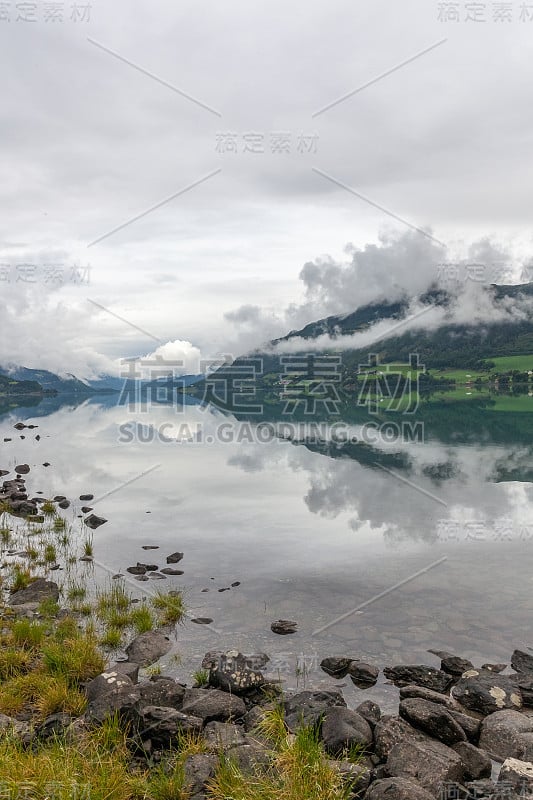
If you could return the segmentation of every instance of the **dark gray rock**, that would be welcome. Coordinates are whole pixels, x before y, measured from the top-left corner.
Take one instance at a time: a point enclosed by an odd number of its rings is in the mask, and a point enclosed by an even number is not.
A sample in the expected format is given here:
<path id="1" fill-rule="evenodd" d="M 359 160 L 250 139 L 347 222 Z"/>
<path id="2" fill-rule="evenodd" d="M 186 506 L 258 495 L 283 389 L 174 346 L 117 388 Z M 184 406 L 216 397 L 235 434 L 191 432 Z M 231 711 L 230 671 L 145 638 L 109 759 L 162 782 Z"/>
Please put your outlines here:
<path id="1" fill-rule="evenodd" d="M 372 729 L 374 729 L 375 725 L 381 720 L 381 709 L 376 703 L 370 700 L 366 700 L 356 707 L 355 711 L 366 720 Z"/>
<path id="2" fill-rule="evenodd" d="M 189 756 L 184 763 L 184 787 L 191 799 L 195 798 L 199 799 L 205 797 L 205 791 L 210 780 L 214 777 L 218 763 L 218 756 L 213 754 L 207 754 L 200 753 Z"/>
<path id="3" fill-rule="evenodd" d="M 511 659 L 511 667 L 518 672 L 527 673 L 533 676 L 533 655 L 517 649 L 513 653 Z"/>
<path id="4" fill-rule="evenodd" d="M 400 777 L 393 777 L 380 780 L 373 782 L 365 796 L 365 800 L 434 800 L 434 795 L 430 793 L 415 781 Z"/>
<path id="5" fill-rule="evenodd" d="M 323 715 L 329 708 L 336 707 L 342 707 L 346 708 L 346 703 L 341 692 L 334 690 L 327 691 L 302 691 L 286 698 L 284 702 L 285 716 L 285 722 L 290 731 L 294 732 L 303 726 L 318 724 Z"/>
<path id="6" fill-rule="evenodd" d="M 185 695 L 182 707 L 182 711 L 187 714 L 196 716 L 201 718 L 205 724 L 212 721 L 220 721 L 224 722 L 243 719 L 246 713 L 246 707 L 242 699 L 217 689 L 187 689 Z"/>
<path id="7" fill-rule="evenodd" d="M 347 675 L 349 666 L 353 659 L 342 657 L 331 656 L 323 659 L 320 664 L 321 669 L 329 675 L 336 678 L 342 678 Z"/>
<path id="8" fill-rule="evenodd" d="M 136 566 L 132 566 L 127 568 L 126 571 L 131 574 L 136 575 L 144 575 L 147 571 L 146 567 L 143 565 L 137 564 Z"/>
<path id="9" fill-rule="evenodd" d="M 405 719 L 413 726 L 423 731 L 433 738 L 437 739 L 447 745 L 451 745 L 466 741 L 466 735 L 459 725 L 442 705 L 418 698 L 408 698 L 400 702 L 399 711 L 401 717 Z"/>
<path id="10" fill-rule="evenodd" d="M 179 562 L 183 559 L 184 555 L 185 554 L 180 552 L 176 552 L 172 554 L 168 556 L 167 555 L 166 562 L 168 564 L 174 564 Z"/>
<path id="11" fill-rule="evenodd" d="M 64 735 L 66 731 L 71 724 L 73 720 L 69 714 L 63 713 L 57 713 L 47 717 L 44 721 L 37 725 L 34 731 L 34 738 L 42 741 Z"/>
<path id="12" fill-rule="evenodd" d="M 30 466 L 27 464 L 23 464 L 15 467 L 15 471 L 18 475 L 27 474 L 30 472 Z"/>
<path id="13" fill-rule="evenodd" d="M 130 719 L 135 710 L 140 699 L 140 694 L 137 687 L 124 686 L 110 691 L 95 698 L 88 706 L 86 713 L 87 720 L 92 724 L 101 724 L 107 719 L 115 714 L 124 719 Z"/>
<path id="14" fill-rule="evenodd" d="M 356 712 L 343 707 L 332 707 L 325 712 L 321 728 L 321 736 L 326 752 L 334 756 L 341 756 L 344 750 L 356 744 L 366 749 L 372 742 L 372 731 L 367 721 Z"/>
<path id="15" fill-rule="evenodd" d="M 10 606 L 21 605 L 31 603 L 39 603 L 44 600 L 49 599 L 57 601 L 59 598 L 59 587 L 55 582 L 49 581 L 43 578 L 39 578 L 30 584 L 27 588 L 19 590 L 11 595 L 8 601 Z"/>
<path id="16" fill-rule="evenodd" d="M 503 709 L 518 709 L 522 707 L 522 698 L 514 678 L 493 673 L 489 671 L 472 670 L 465 673 L 453 688 L 452 693 L 453 698 L 466 708 L 487 715 Z"/>
<path id="17" fill-rule="evenodd" d="M 282 619 L 276 621 L 271 624 L 271 630 L 275 633 L 281 635 L 285 635 L 292 634 L 296 633 L 297 629 L 297 622 L 286 620 L 280 620 Z"/>
<path id="18" fill-rule="evenodd" d="M 533 674 L 529 676 L 529 673 L 519 673 L 516 677 L 517 685 L 522 699 L 523 705 L 529 708 L 533 706 Z"/>
<path id="19" fill-rule="evenodd" d="M 171 678 L 157 676 L 153 676 L 149 681 L 141 683 L 138 687 L 140 694 L 140 702 L 141 706 L 156 706 L 177 709 L 181 709 L 185 693 L 185 687 Z"/>
<path id="20" fill-rule="evenodd" d="M 187 715 L 174 708 L 155 706 L 145 706 L 141 708 L 137 707 L 133 715 L 135 722 L 135 729 L 137 736 L 143 740 L 149 740 L 158 747 L 169 747 L 182 733 L 200 733 L 203 724 L 201 719 L 192 715 Z"/>
<path id="21" fill-rule="evenodd" d="M 465 672 L 475 667 L 472 662 L 467 659 L 452 655 L 448 655 L 441 659 L 441 670 L 453 676 L 460 677 Z"/>
<path id="22" fill-rule="evenodd" d="M 269 656 L 264 653 L 255 653 L 253 654 L 243 654 L 246 666 L 253 670 L 260 670 L 267 665 L 270 660 Z M 204 655 L 202 662 L 202 668 L 207 669 L 215 668 L 221 663 L 221 659 L 224 659 L 226 652 L 219 650 L 215 650 L 209 651 Z"/>
<path id="23" fill-rule="evenodd" d="M 247 695 L 262 687 L 265 683 L 265 678 L 261 672 L 251 669 L 247 665 L 246 656 L 236 650 L 231 650 L 219 656 L 215 666 L 210 668 L 209 677 L 209 684 L 216 688 L 239 695 Z"/>
<path id="24" fill-rule="evenodd" d="M 482 665 L 481 669 L 490 671 L 495 673 L 499 673 L 503 672 L 506 668 L 508 664 L 502 663 L 495 664 L 491 663 L 486 663 Z"/>
<path id="25" fill-rule="evenodd" d="M 139 635 L 127 646 L 126 651 L 129 660 L 143 667 L 150 665 L 166 654 L 171 650 L 172 646 L 168 637 L 158 631 L 148 631 Z"/>
<path id="26" fill-rule="evenodd" d="M 491 777 L 492 769 L 492 763 L 490 757 L 483 751 L 471 744 L 466 742 L 461 742 L 453 746 L 454 751 L 461 757 L 465 771 L 465 779 L 471 781 Z"/>
<path id="27" fill-rule="evenodd" d="M 85 685 L 85 691 L 88 701 L 91 702 L 113 690 L 125 687 L 132 687 L 133 683 L 129 677 L 114 670 L 109 670 L 97 676 Z"/>
<path id="28" fill-rule="evenodd" d="M 533 719 L 515 710 L 502 710 L 494 713 L 486 717 L 481 723 L 479 745 L 481 749 L 503 760 L 509 757 L 527 761 L 533 760 Z"/>
<path id="29" fill-rule="evenodd" d="M 394 746 L 399 743 L 409 740 L 419 741 L 423 741 L 427 739 L 425 735 L 415 729 L 404 720 L 398 716 L 386 715 L 376 725 L 374 729 L 375 753 L 381 761 L 385 761 Z"/>
<path id="30" fill-rule="evenodd" d="M 138 684 L 139 669 L 139 665 L 133 662 L 127 661 L 122 661 L 120 662 L 116 662 L 110 665 L 107 671 L 114 671 L 129 678 L 133 684 Z"/>
<path id="31" fill-rule="evenodd" d="M 348 671 L 348 674 L 353 683 L 359 688 L 365 689 L 375 685 L 379 675 L 379 669 L 373 665 L 360 661 L 351 661 Z"/>
<path id="32" fill-rule="evenodd" d="M 107 522 L 107 520 L 94 514 L 90 514 L 84 521 L 87 526 L 92 529 L 96 529 Z"/>
<path id="33" fill-rule="evenodd" d="M 408 686 L 401 687 L 399 693 L 401 699 L 414 698 L 418 698 L 426 700 L 430 702 L 437 703 L 449 707 L 454 706 L 449 696 L 435 691 L 418 686 L 412 685 L 406 685 Z"/>
<path id="34" fill-rule="evenodd" d="M 94 499 L 94 495 L 92 494 L 84 494 L 79 496 L 79 500 L 81 501 L 88 502 L 92 501 Z"/>
<path id="35" fill-rule="evenodd" d="M 401 665 L 393 667 L 388 667 L 384 669 L 385 676 L 397 686 L 405 686 L 411 684 L 421 686 L 439 692 L 445 692 L 452 682 L 451 676 L 441 670 L 425 665 Z"/>
<path id="36" fill-rule="evenodd" d="M 246 736 L 242 727 L 228 723 L 213 721 L 206 725 L 204 731 L 204 737 L 210 749 L 214 751 L 225 751 L 246 743 Z"/>
<path id="37" fill-rule="evenodd" d="M 479 740 L 480 720 L 473 717 L 450 708 L 449 712 L 453 718 L 461 727 L 465 733 L 468 741 L 474 744 L 477 744 Z"/>
<path id="38" fill-rule="evenodd" d="M 416 781 L 425 789 L 435 796 L 439 795 L 443 784 L 456 782 L 461 783 L 464 779 L 464 769 L 460 756 L 453 750 L 440 742 L 427 739 L 423 741 L 407 740 L 394 745 L 389 754 L 386 765 L 390 776 L 401 777 Z"/>

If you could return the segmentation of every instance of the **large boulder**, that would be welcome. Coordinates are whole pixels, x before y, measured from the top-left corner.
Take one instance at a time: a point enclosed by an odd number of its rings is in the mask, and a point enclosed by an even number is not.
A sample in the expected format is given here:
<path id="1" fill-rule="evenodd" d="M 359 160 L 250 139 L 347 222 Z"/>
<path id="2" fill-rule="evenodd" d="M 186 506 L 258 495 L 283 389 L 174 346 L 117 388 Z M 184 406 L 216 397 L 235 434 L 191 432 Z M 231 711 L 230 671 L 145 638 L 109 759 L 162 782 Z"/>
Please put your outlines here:
<path id="1" fill-rule="evenodd" d="M 85 685 L 85 691 L 88 701 L 91 702 L 113 690 L 125 687 L 132 687 L 133 683 L 127 675 L 122 675 L 114 670 L 109 670 L 97 676 Z"/>
<path id="2" fill-rule="evenodd" d="M 453 701 L 447 695 L 419 686 L 410 684 L 400 688 L 399 694 L 401 699 L 414 698 L 418 698 L 450 707 L 453 707 Z"/>
<path id="3" fill-rule="evenodd" d="M 373 738 L 371 729 L 367 721 L 356 712 L 343 707 L 332 707 L 325 712 L 321 728 L 321 736 L 326 752 L 334 756 L 340 756 L 344 750 L 356 745 L 366 749 L 372 742 Z"/>
<path id="4" fill-rule="evenodd" d="M 389 775 L 417 781 L 422 787 L 435 796 L 438 796 L 444 783 L 462 783 L 464 776 L 464 767 L 460 756 L 453 750 L 440 742 L 426 738 L 425 741 L 406 740 L 395 745 L 390 752 L 387 760 L 386 767 Z"/>
<path id="5" fill-rule="evenodd" d="M 158 631 L 147 631 L 137 636 L 127 647 L 126 651 L 129 660 L 143 667 L 149 666 L 171 650 L 172 646 L 169 637 Z"/>
<path id="6" fill-rule="evenodd" d="M 404 720 L 398 716 L 389 715 L 385 715 L 376 725 L 374 729 L 375 751 L 380 761 L 385 761 L 393 747 L 397 744 L 407 740 L 422 741 L 428 737 L 416 730 Z"/>
<path id="7" fill-rule="evenodd" d="M 486 717 L 481 723 L 479 744 L 480 748 L 501 759 L 512 758 L 528 761 L 533 760 L 533 718 L 513 710 L 503 710 L 494 713 Z"/>
<path id="8" fill-rule="evenodd" d="M 450 746 L 459 742 L 466 741 L 466 735 L 464 731 L 443 705 L 418 698 L 408 698 L 400 702 L 399 711 L 401 716 L 412 725 L 445 744 Z"/>
<path id="9" fill-rule="evenodd" d="M 239 695 L 245 695 L 250 694 L 265 684 L 265 677 L 261 672 L 251 669 L 247 663 L 247 657 L 235 649 L 220 655 L 215 664 L 210 668 L 209 677 L 209 684 L 216 688 Z"/>
<path id="10" fill-rule="evenodd" d="M 13 606 L 31 603 L 39 603 L 44 600 L 51 599 L 55 601 L 59 600 L 59 587 L 55 582 L 47 580 L 43 578 L 39 578 L 28 585 L 30 586 L 13 593 L 8 600 L 9 604 Z"/>
<path id="11" fill-rule="evenodd" d="M 295 732 L 299 727 L 310 725 L 317 725 L 320 721 L 325 713 L 328 709 L 337 706 L 346 707 L 346 703 L 341 692 L 336 690 L 330 690 L 326 691 L 303 691 L 288 697 L 284 702 L 285 716 L 285 721 L 287 726 L 291 732 Z"/>
<path id="12" fill-rule="evenodd" d="M 243 719 L 246 713 L 246 707 L 242 698 L 230 694 L 216 689 L 187 689 L 182 706 L 183 713 L 199 717 L 203 720 L 204 725 L 212 721 L 218 721 L 225 722 Z"/>
<path id="13" fill-rule="evenodd" d="M 181 709 L 185 693 L 185 687 L 171 678 L 159 676 L 152 676 L 151 680 L 139 684 L 140 700 L 141 705 L 152 706 L 157 706 L 176 709 Z"/>
<path id="14" fill-rule="evenodd" d="M 498 781 L 512 785 L 513 788 L 522 792 L 522 796 L 533 795 L 533 763 L 530 761 L 524 761 L 512 758 L 507 758 L 502 765 L 499 775 Z"/>
<path id="15" fill-rule="evenodd" d="M 438 692 L 445 692 L 453 681 L 452 677 L 448 674 L 436 668 L 424 665 L 398 665 L 400 666 L 387 667 L 383 670 L 386 678 L 393 682 L 396 686 L 403 686 L 411 684 L 417 685 Z"/>
<path id="16" fill-rule="evenodd" d="M 209 783 L 214 776 L 218 765 L 218 756 L 214 754 L 197 753 L 190 756 L 185 760 L 183 769 L 184 773 L 184 787 L 187 793 L 186 797 L 197 798 L 205 798 L 205 791 Z"/>
<path id="17" fill-rule="evenodd" d="M 516 648 L 511 657 L 511 665 L 517 672 L 530 674 L 533 677 L 533 655 L 517 649 Z"/>
<path id="18" fill-rule="evenodd" d="M 191 715 L 187 715 L 173 708 L 154 706 L 144 706 L 135 710 L 131 716 L 134 720 L 136 735 L 143 741 L 149 740 L 158 747 L 169 747 L 182 733 L 189 733 L 198 734 L 202 729 L 202 719 Z"/>
<path id="19" fill-rule="evenodd" d="M 471 781 L 491 777 L 492 769 L 492 763 L 490 757 L 483 751 L 471 744 L 466 742 L 461 742 L 453 746 L 454 751 L 461 757 L 465 771 L 465 779 Z"/>
<path id="20" fill-rule="evenodd" d="M 129 719 L 135 711 L 140 699 L 140 694 L 137 687 L 125 685 L 111 690 L 95 697 L 88 705 L 86 713 L 86 717 L 88 722 L 96 725 L 101 724 L 107 719 L 116 715 L 124 719 Z"/>
<path id="21" fill-rule="evenodd" d="M 321 669 L 329 675 L 340 679 L 346 676 L 351 663 L 352 663 L 353 659 L 347 657 L 337 656 L 332 656 L 323 659 L 320 664 Z"/>
<path id="22" fill-rule="evenodd" d="M 353 683 L 359 688 L 364 689 L 374 686 L 377 681 L 379 673 L 379 669 L 375 666 L 365 662 L 359 661 L 352 661 L 348 670 L 348 674 Z"/>
<path id="23" fill-rule="evenodd" d="M 522 698 L 514 677 L 501 675 L 488 670 L 472 670 L 465 673 L 452 690 L 452 696 L 465 708 L 481 713 L 485 716 L 504 709 L 518 709 L 522 707 Z"/>

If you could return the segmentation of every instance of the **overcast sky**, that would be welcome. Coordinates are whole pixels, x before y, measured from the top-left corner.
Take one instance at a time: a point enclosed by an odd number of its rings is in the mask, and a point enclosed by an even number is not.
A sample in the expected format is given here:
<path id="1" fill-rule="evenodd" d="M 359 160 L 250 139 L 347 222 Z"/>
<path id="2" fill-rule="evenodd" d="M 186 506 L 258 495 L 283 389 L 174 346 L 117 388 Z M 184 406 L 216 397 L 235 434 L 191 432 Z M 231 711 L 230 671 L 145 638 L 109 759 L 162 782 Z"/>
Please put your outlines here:
<path id="1" fill-rule="evenodd" d="M 507 280 L 518 281 L 531 252 L 531 188 L 533 181 L 531 48 L 533 41 L 533 4 L 478 2 L 486 22 L 467 21 L 469 3 L 408 0 L 273 2 L 261 6 L 240 0 L 214 2 L 94 0 L 89 15 L 80 4 L 35 2 L 35 22 L 24 21 L 15 1 L 0 4 L 1 109 L 0 360 L 87 374 L 109 368 L 113 358 L 156 351 L 191 356 L 237 353 L 323 314 L 348 310 L 361 302 L 428 285 L 442 260 L 472 257 L 483 249 L 486 262 L 507 262 Z M 50 4 L 63 11 L 63 20 L 50 21 Z"/>

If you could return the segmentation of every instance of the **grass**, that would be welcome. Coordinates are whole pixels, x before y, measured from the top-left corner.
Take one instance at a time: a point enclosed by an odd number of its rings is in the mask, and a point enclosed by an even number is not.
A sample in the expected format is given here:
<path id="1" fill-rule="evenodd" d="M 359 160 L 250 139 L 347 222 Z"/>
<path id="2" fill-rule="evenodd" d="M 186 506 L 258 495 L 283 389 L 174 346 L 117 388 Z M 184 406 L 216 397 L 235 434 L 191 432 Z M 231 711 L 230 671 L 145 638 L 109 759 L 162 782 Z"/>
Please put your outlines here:
<path id="1" fill-rule="evenodd" d="M 42 513 L 49 516 L 57 514 L 56 513 L 56 507 L 54 503 L 50 501 L 45 501 L 41 506 Z"/>
<path id="2" fill-rule="evenodd" d="M 209 671 L 205 669 L 197 669 L 193 674 L 193 678 L 195 682 L 195 686 L 199 688 L 208 686 L 209 682 Z"/>
<path id="3" fill-rule="evenodd" d="M 28 587 L 32 581 L 33 577 L 30 570 L 18 564 L 14 565 L 10 590 L 13 593 Z"/>
<path id="4" fill-rule="evenodd" d="M 182 622 L 185 616 L 185 609 L 182 592 L 176 591 L 172 591 L 167 593 L 159 592 L 152 598 L 152 604 L 157 613 L 158 619 L 161 625 L 174 625 Z"/>
<path id="5" fill-rule="evenodd" d="M 496 364 L 492 371 L 501 372 L 506 372 L 516 370 L 523 372 L 533 370 L 533 355 L 519 355 L 515 356 L 492 357 L 487 360 Z"/>
<path id="6" fill-rule="evenodd" d="M 109 649 L 115 649 L 119 648 L 122 642 L 123 632 L 122 630 L 116 627 L 108 627 L 100 638 L 99 642 L 102 647 Z"/>
<path id="7" fill-rule="evenodd" d="M 352 795 L 354 784 L 341 776 L 324 751 L 317 730 L 312 727 L 303 727 L 294 735 L 289 734 L 284 724 L 281 706 L 276 706 L 273 710 L 265 712 L 264 718 L 258 727 L 261 733 L 272 742 L 272 758 L 270 766 L 250 774 L 242 772 L 229 755 L 222 756 L 215 776 L 209 784 L 208 796 L 214 800 L 306 800 L 348 800 Z"/>
<path id="8" fill-rule="evenodd" d="M 139 605 L 130 612 L 130 622 L 137 634 L 140 634 L 152 630 L 155 623 L 153 614 L 151 610 L 145 603 Z"/>

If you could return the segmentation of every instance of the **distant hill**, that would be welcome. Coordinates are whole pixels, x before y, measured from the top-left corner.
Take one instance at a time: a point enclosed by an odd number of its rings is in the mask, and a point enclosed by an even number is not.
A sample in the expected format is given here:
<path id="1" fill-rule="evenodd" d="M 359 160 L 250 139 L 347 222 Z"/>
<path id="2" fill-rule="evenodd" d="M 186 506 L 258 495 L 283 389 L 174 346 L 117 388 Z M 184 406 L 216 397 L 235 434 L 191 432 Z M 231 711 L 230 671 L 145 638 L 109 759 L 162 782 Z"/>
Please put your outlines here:
<path id="1" fill-rule="evenodd" d="M 37 382 L 44 390 L 53 391 L 71 396 L 76 395 L 88 396 L 100 391 L 116 391 L 111 387 L 102 387 L 101 389 L 79 379 L 72 374 L 68 373 L 65 378 L 46 370 L 40 370 L 17 366 L 0 367 L 0 375 L 18 381 L 29 381 Z"/>
<path id="2" fill-rule="evenodd" d="M 31 380 L 15 380 L 14 378 L 0 374 L 0 396 L 7 397 L 23 397 L 28 395 L 41 397 L 45 395 L 46 391 L 37 381 Z"/>

